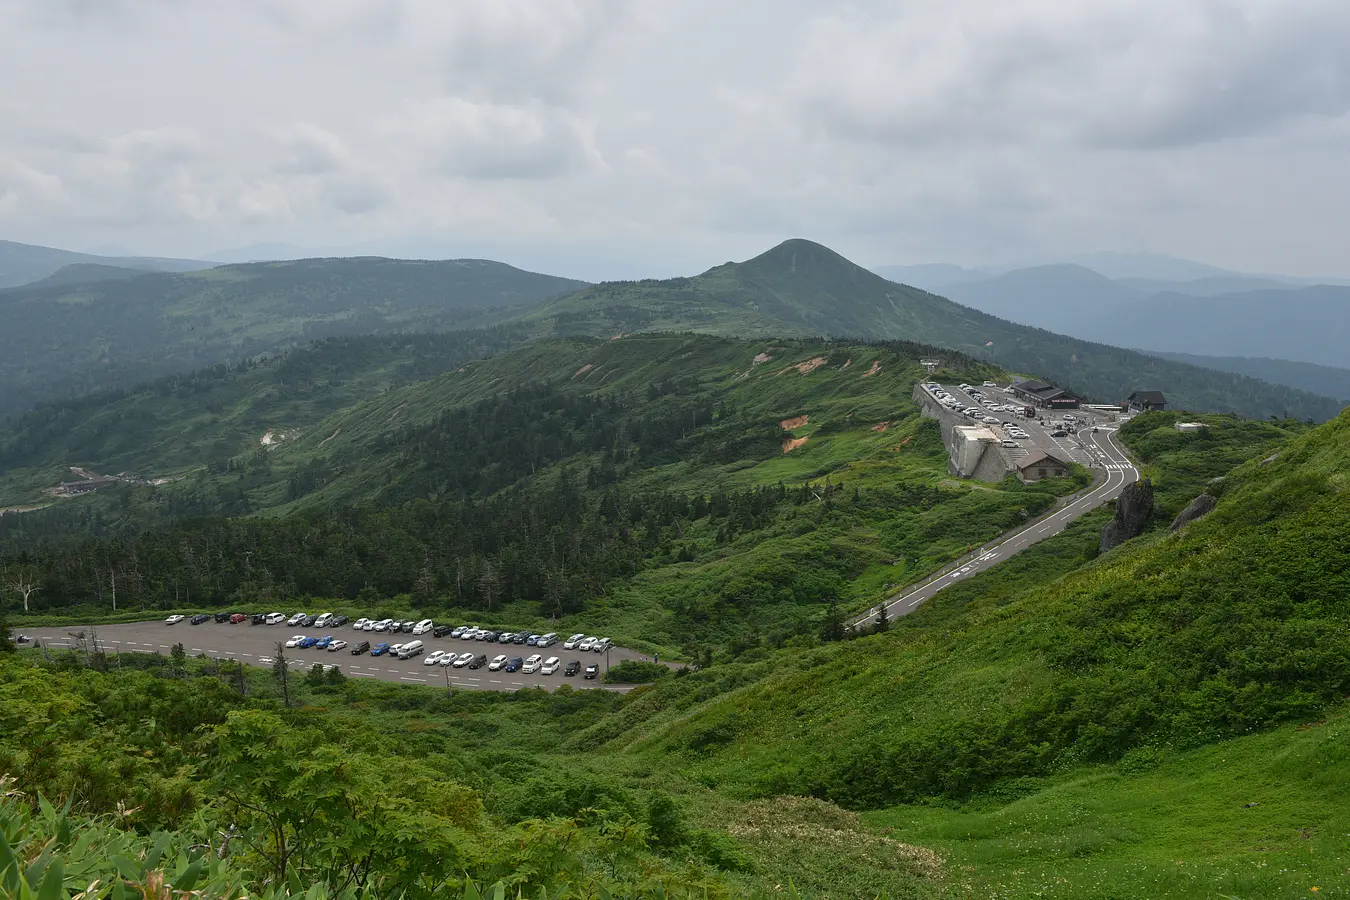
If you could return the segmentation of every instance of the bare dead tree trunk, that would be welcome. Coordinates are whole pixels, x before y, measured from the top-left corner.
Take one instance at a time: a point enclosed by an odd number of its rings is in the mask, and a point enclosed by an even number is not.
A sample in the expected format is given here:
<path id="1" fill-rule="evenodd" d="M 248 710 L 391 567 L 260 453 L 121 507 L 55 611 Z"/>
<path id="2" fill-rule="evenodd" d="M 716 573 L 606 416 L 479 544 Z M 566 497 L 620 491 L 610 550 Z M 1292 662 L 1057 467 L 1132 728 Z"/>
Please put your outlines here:
<path id="1" fill-rule="evenodd" d="M 24 612 L 30 612 L 30 596 L 40 589 L 35 576 L 31 573 L 21 571 L 11 576 L 6 586 L 17 593 L 22 597 Z"/>

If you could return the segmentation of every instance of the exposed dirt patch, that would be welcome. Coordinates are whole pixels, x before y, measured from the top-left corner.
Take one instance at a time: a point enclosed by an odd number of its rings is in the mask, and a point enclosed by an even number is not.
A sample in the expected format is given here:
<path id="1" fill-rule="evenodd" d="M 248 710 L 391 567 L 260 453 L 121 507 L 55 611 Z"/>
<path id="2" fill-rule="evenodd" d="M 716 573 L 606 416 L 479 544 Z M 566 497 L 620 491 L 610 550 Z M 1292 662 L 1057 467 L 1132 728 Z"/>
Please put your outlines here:
<path id="1" fill-rule="evenodd" d="M 809 437 L 801 437 L 799 438 L 788 438 L 783 441 L 782 448 L 782 452 L 786 454 L 804 445 L 809 439 Z"/>
<path id="2" fill-rule="evenodd" d="M 785 419 L 780 422 L 780 427 L 786 431 L 790 431 L 807 424 L 809 420 L 809 415 L 802 415 L 800 416 Z"/>
<path id="3" fill-rule="evenodd" d="M 259 438 L 259 444 L 265 447 L 270 447 L 281 443 L 284 441 L 290 441 L 296 439 L 299 435 L 299 431 L 295 429 L 285 429 L 283 430 L 268 430 Z"/>
<path id="4" fill-rule="evenodd" d="M 878 433 L 883 433 L 889 428 L 889 421 L 885 421 L 872 426 L 871 430 Z"/>
<path id="5" fill-rule="evenodd" d="M 808 374 L 826 363 L 826 358 L 822 356 L 818 356 L 811 359 L 794 365 L 793 368 L 795 368 L 803 375 Z"/>
<path id="6" fill-rule="evenodd" d="M 890 449 L 894 452 L 899 452 L 909 443 L 911 439 L 910 437 L 906 437 L 900 444 L 893 447 Z"/>
<path id="7" fill-rule="evenodd" d="M 875 360 L 868 372 L 864 373 L 863 377 L 869 377 L 878 374 L 881 370 L 881 365 L 879 360 Z"/>
<path id="8" fill-rule="evenodd" d="M 850 367 L 852 363 L 852 358 L 850 358 L 840 367 L 841 371 Z"/>
<path id="9" fill-rule="evenodd" d="M 332 440 L 337 437 L 340 432 L 340 428 L 338 428 L 327 438 L 324 439 L 318 446 L 321 448 Z"/>
<path id="10" fill-rule="evenodd" d="M 612 341 L 617 341 L 628 335 L 625 333 L 621 333 L 612 336 L 607 340 Z"/>
<path id="11" fill-rule="evenodd" d="M 753 363 L 755 365 L 759 365 L 770 361 L 772 357 L 766 353 L 762 352 L 754 356 Z"/>
<path id="12" fill-rule="evenodd" d="M 594 368 L 594 364 L 590 364 L 588 363 L 579 368 L 571 378 L 574 380 Z"/>

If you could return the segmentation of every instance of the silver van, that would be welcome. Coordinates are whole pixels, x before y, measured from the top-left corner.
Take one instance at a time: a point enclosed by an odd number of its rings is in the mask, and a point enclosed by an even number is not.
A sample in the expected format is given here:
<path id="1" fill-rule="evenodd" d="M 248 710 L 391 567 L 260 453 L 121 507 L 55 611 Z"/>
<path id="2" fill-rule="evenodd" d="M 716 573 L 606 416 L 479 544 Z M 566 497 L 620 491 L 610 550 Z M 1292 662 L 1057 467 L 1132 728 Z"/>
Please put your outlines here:
<path id="1" fill-rule="evenodd" d="M 399 659 L 405 660 L 421 654 L 424 649 L 423 641 L 415 640 L 410 642 L 403 644 L 399 650 L 398 655 Z"/>

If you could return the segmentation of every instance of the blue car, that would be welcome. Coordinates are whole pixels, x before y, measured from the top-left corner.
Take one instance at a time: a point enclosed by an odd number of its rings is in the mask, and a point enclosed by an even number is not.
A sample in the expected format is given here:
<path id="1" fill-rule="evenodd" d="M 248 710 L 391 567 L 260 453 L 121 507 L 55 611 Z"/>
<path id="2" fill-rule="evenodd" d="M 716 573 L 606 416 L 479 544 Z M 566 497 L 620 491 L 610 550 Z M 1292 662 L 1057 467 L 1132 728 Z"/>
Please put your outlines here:
<path id="1" fill-rule="evenodd" d="M 307 637 L 299 643 L 298 647 L 302 649 L 306 649 L 314 647 L 318 642 L 318 638 L 314 637 Z"/>
<path id="2" fill-rule="evenodd" d="M 536 646 L 538 638 L 540 637 L 540 635 L 534 634 L 530 634 L 526 641 L 526 645 L 531 646 Z"/>
<path id="3" fill-rule="evenodd" d="M 377 644 L 371 649 L 370 654 L 371 656 L 376 657 L 383 655 L 387 653 L 390 645 L 386 642 L 382 642 Z"/>
<path id="4" fill-rule="evenodd" d="M 523 659 L 520 657 L 514 657 L 509 660 L 505 667 L 505 672 L 518 672 L 523 666 Z"/>
<path id="5" fill-rule="evenodd" d="M 317 649 L 327 649 L 331 644 L 333 640 L 333 635 L 326 635 L 321 638 L 317 639 L 313 646 Z"/>

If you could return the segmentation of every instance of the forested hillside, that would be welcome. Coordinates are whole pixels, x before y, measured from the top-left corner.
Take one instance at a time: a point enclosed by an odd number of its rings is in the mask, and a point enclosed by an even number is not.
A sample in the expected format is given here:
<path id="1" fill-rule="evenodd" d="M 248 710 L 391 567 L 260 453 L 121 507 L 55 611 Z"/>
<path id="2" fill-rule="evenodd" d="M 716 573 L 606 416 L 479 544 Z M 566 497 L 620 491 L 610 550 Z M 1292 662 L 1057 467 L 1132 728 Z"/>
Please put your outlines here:
<path id="1" fill-rule="evenodd" d="M 515 318 L 551 334 L 609 335 L 640 330 L 686 330 L 727 335 L 813 335 L 917 341 L 973 355 L 1009 370 L 1041 376 L 1101 402 L 1117 402 L 1138 389 L 1162 389 L 1176 408 L 1236 413 L 1261 418 L 1271 415 L 1327 420 L 1341 411 L 1339 401 L 1238 375 L 1185 365 L 1117 347 L 1085 341 L 1006 321 L 912 287 L 891 282 L 808 240 L 790 240 L 744 263 L 726 263 L 696 277 L 601 284 L 555 300 Z"/>
<path id="2" fill-rule="evenodd" d="M 0 399 L 0 418 L 19 414 L 42 402 L 113 388 L 125 388 L 160 376 L 241 361 L 325 337 L 441 330 L 490 310 L 531 304 L 585 286 L 580 282 L 527 272 L 486 260 L 414 261 L 371 258 L 312 260 L 235 265 L 182 274 L 155 273 L 78 285 L 31 286 L 0 292 L 0 332 L 10 340 L 0 358 L 0 381 L 7 387 Z"/>
<path id="3" fill-rule="evenodd" d="M 465 366 L 434 380 L 384 392 L 309 429 L 296 440 L 234 457 L 221 473 L 204 472 L 159 488 L 124 487 L 0 521 L 5 566 L 35 572 L 43 586 L 35 600 L 44 611 L 108 612 L 115 580 L 120 610 L 161 609 L 186 593 L 205 605 L 271 605 L 304 597 L 405 609 L 468 610 L 487 618 L 572 621 L 689 658 L 716 651 L 731 657 L 799 633 L 813 633 L 826 610 L 858 608 L 1047 507 L 1087 478 L 977 488 L 950 480 L 936 423 L 921 417 L 910 396 L 928 347 L 798 341 L 736 341 L 705 336 L 637 335 L 619 340 L 546 342 Z M 982 378 L 995 372 L 983 364 L 953 356 L 951 378 Z"/>

